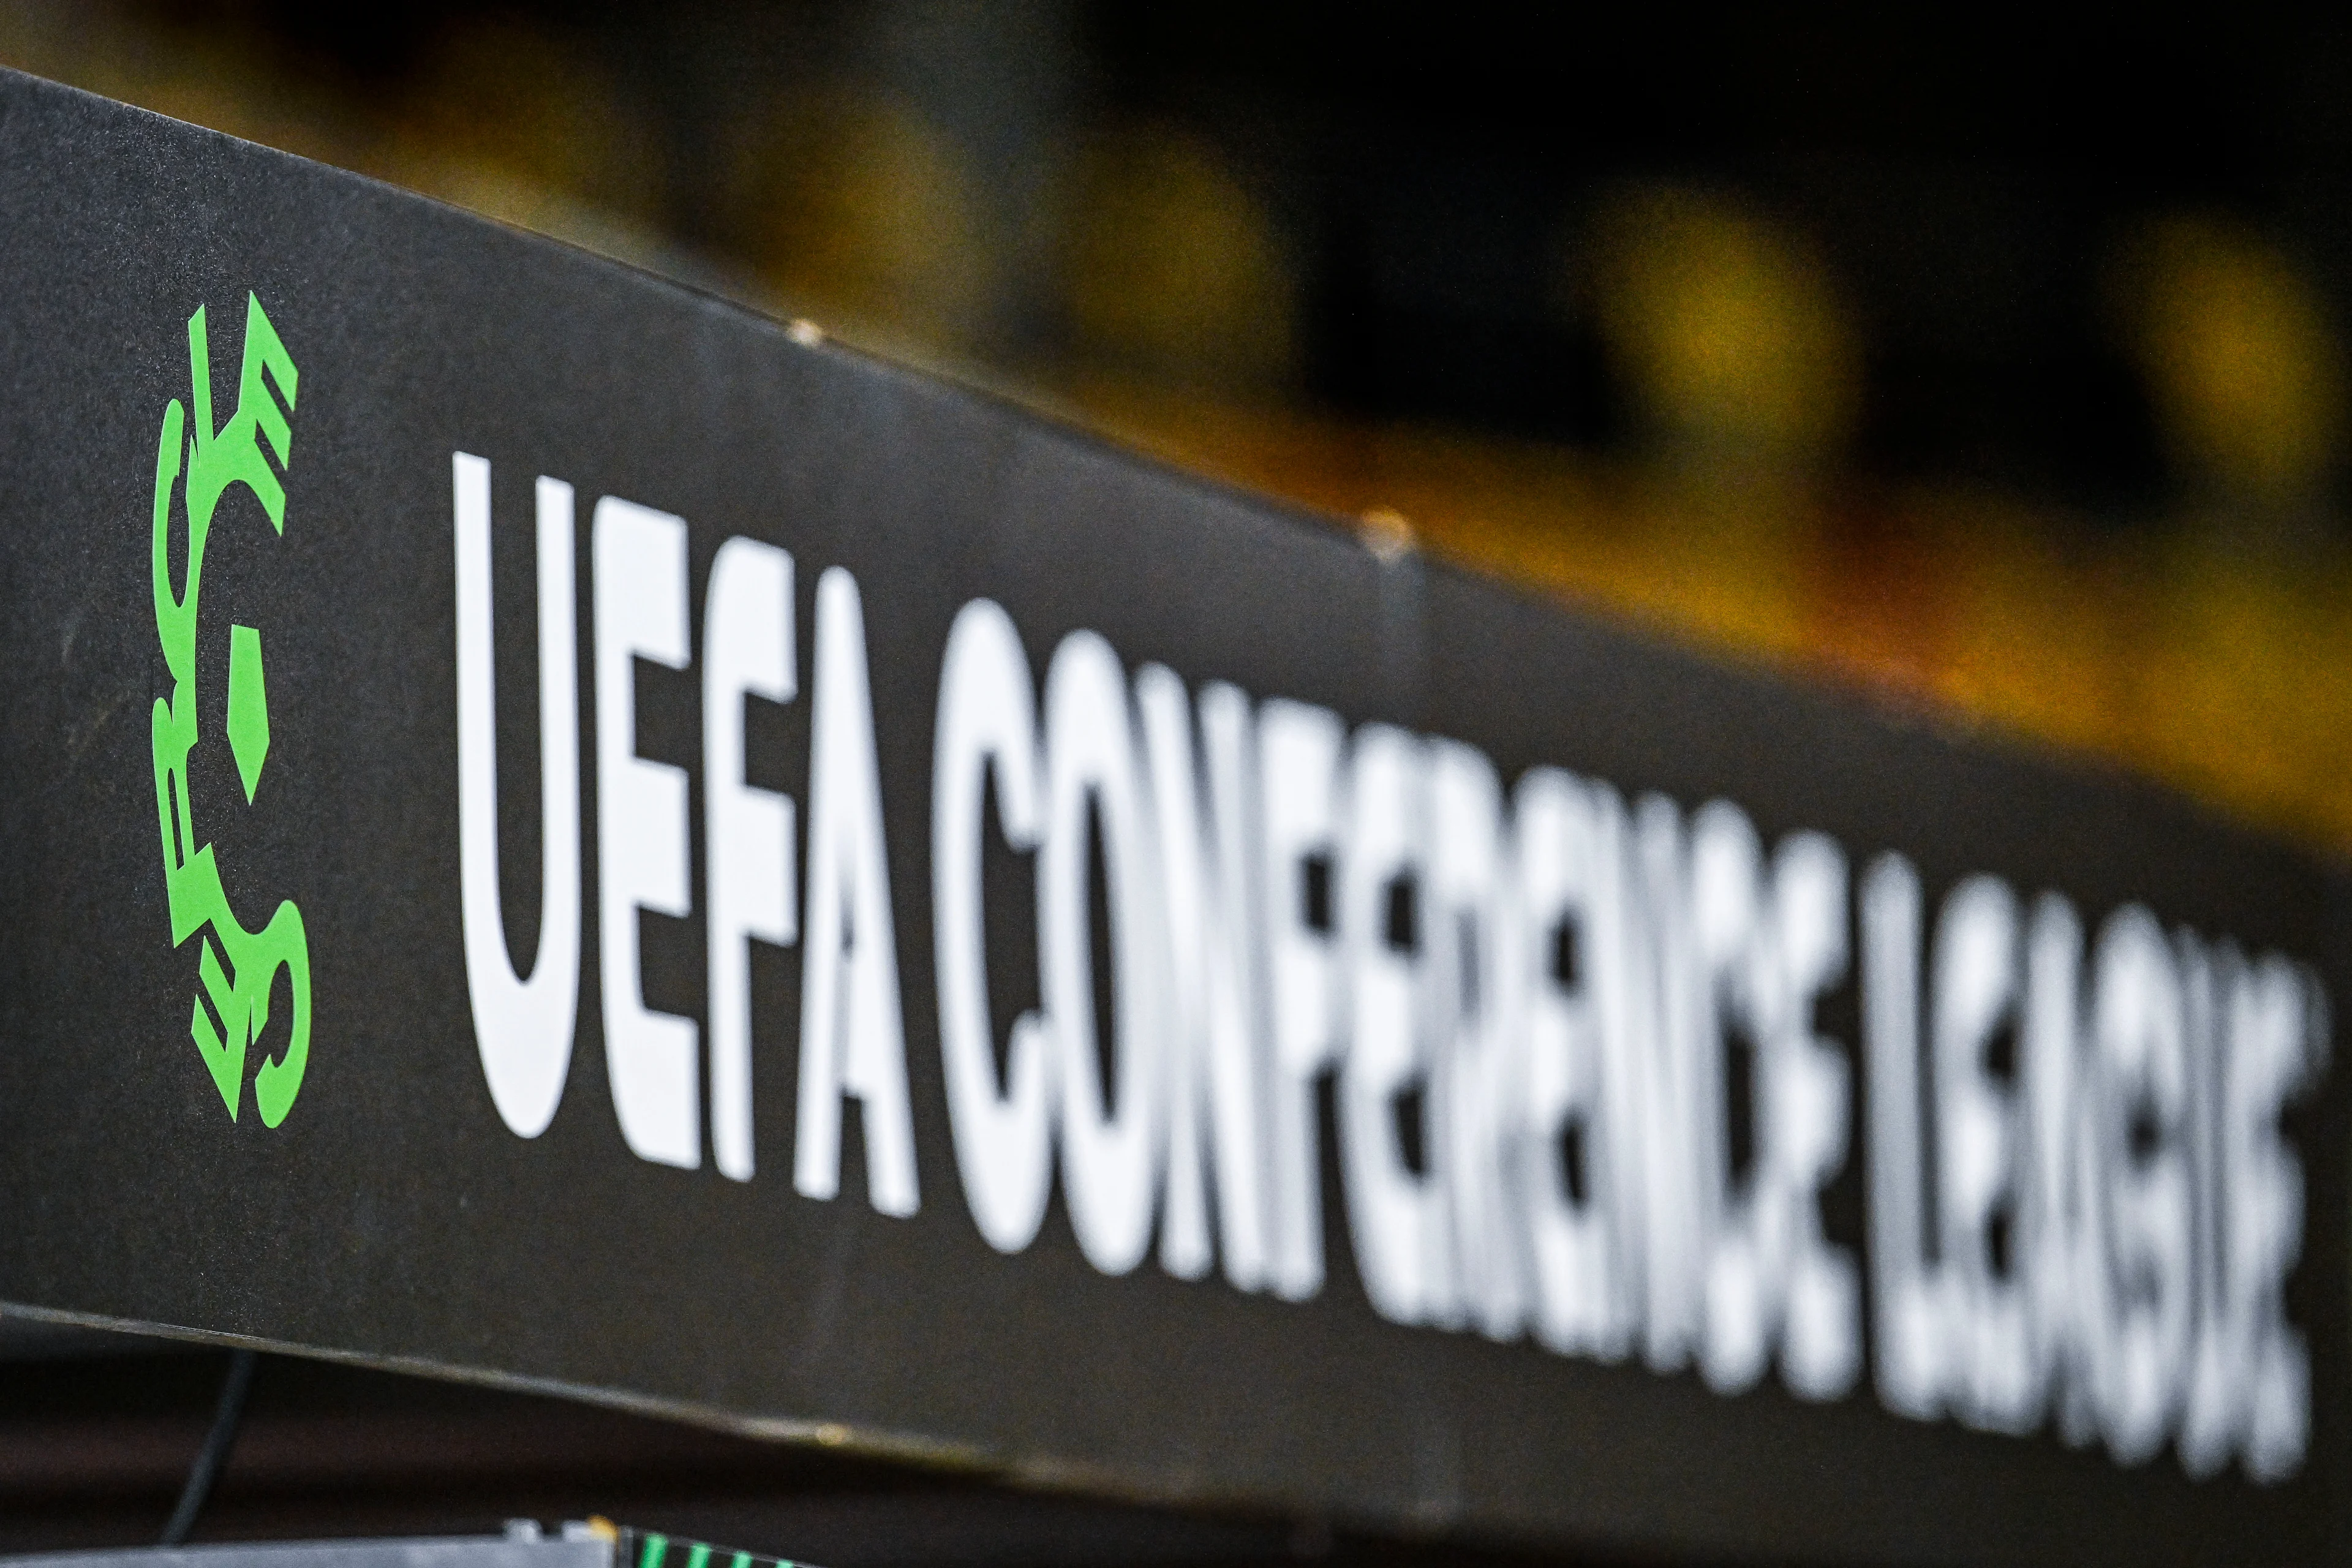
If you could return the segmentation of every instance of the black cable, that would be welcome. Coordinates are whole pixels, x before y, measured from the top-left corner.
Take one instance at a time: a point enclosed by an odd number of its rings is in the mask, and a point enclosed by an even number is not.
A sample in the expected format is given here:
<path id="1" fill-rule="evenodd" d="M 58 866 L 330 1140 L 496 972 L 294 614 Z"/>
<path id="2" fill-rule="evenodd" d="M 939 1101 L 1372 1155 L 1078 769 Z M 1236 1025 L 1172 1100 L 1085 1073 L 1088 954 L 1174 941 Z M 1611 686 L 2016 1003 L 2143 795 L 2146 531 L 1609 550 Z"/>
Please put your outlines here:
<path id="1" fill-rule="evenodd" d="M 208 1498 L 236 1437 L 244 1405 L 257 1362 L 257 1352 L 248 1349 L 235 1350 L 220 1394 L 211 1430 L 192 1467 L 176 1506 L 159 1542 L 168 1548 L 184 1543 Z"/>

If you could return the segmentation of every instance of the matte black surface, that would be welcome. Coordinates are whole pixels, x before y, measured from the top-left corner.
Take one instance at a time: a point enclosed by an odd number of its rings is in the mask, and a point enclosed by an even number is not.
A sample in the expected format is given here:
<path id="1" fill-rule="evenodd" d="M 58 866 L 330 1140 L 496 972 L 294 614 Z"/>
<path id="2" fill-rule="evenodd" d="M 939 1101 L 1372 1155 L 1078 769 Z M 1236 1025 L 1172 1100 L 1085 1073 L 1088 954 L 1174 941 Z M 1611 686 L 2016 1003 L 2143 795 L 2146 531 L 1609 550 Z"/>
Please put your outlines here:
<path id="1" fill-rule="evenodd" d="M 1065 631 L 1098 628 L 1124 657 L 1476 742 L 1506 772 L 1554 762 L 1693 804 L 1733 793 L 1765 833 L 1826 828 L 1857 858 L 1900 847 L 1930 887 L 1987 869 L 2103 910 L 2125 900 L 2320 963 L 2336 997 L 2352 996 L 2339 880 L 2150 789 L 1981 748 L 1643 642 L 1437 566 L 1382 563 L 1347 539 L 893 368 L 787 338 L 742 312 L 362 181 L 17 77 L 0 77 L 1 668 L 9 672 L 1 763 L 0 1298 L 37 1306 L 570 1385 L 730 1420 L 829 1421 L 1119 1491 L 1262 1500 L 1366 1519 L 1662 1550 L 1909 1563 L 2315 1561 L 2338 1550 L 2346 1451 L 2344 1097 L 2297 1115 L 2312 1217 L 2290 1301 L 2315 1357 L 2315 1447 L 2302 1477 L 2282 1489 L 2186 1480 L 2168 1456 L 2127 1472 L 2094 1452 L 1895 1420 L 1859 1393 L 1812 1407 L 1769 1389 L 1726 1401 L 1699 1384 L 1381 1322 L 1364 1301 L 1330 1205 L 1329 1284 L 1307 1306 L 1086 1265 L 1058 1209 L 1028 1253 L 999 1258 L 971 1224 L 950 1157 L 930 978 L 929 763 L 940 651 L 957 607 L 984 593 L 1012 611 L 1039 670 Z M 515 1139 L 491 1110 L 467 1016 L 457 901 L 450 452 L 493 461 L 504 858 L 509 910 L 537 910 L 530 542 L 533 476 L 561 476 L 579 493 L 584 646 L 588 510 L 613 493 L 688 519 L 698 605 L 713 552 L 732 533 L 780 542 L 797 559 L 803 672 L 818 572 L 848 565 L 866 602 L 923 1201 L 912 1221 L 871 1212 L 853 1130 L 839 1201 L 799 1200 L 788 1182 L 798 953 L 760 973 L 756 1181 L 646 1164 L 622 1145 L 607 1093 L 596 1006 L 592 678 L 582 667 L 588 910 L 579 1042 L 561 1111 L 542 1139 Z M 308 1081 L 283 1127 L 229 1121 L 185 1035 L 194 951 L 170 947 L 157 852 L 148 712 L 167 684 L 149 600 L 149 502 L 161 410 L 186 387 L 185 320 L 209 305 L 217 398 L 227 397 L 247 289 L 257 291 L 302 373 L 282 540 L 240 490 L 215 521 L 200 658 L 218 671 L 231 618 L 265 629 L 272 728 L 268 773 L 248 809 L 224 754 L 198 780 L 233 897 L 247 919 L 290 896 L 307 919 L 317 1002 Z M 640 667 L 640 752 L 699 769 L 697 679 Z M 646 994 L 656 1009 L 699 1012 L 700 926 L 645 919 Z M 806 799 L 806 702 L 754 732 L 753 775 Z M 1859 1241 L 1860 1139 L 1826 1209 L 1841 1239 Z"/>

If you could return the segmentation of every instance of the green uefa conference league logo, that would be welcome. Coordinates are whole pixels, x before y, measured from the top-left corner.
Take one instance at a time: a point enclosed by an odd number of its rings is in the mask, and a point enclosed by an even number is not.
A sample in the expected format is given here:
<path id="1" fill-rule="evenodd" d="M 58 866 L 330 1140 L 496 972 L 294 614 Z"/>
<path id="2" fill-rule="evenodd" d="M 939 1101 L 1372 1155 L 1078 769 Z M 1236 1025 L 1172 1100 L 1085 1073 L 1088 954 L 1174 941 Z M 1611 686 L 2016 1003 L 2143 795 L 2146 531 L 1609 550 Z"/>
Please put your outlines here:
<path id="1" fill-rule="evenodd" d="M 293 1005 L 289 1042 L 280 1057 L 265 1061 L 254 1075 L 255 1100 L 264 1125 L 276 1128 L 289 1112 L 303 1082 L 311 1019 L 309 954 L 301 912 L 291 900 L 282 900 L 260 931 L 247 931 L 231 908 L 210 841 L 200 841 L 189 797 L 188 758 L 199 742 L 196 648 L 200 580 L 211 523 L 225 493 L 238 483 L 252 490 L 278 534 L 284 533 L 285 492 L 264 451 L 264 442 L 281 468 L 289 461 L 291 428 L 263 378 L 274 378 L 290 412 L 296 401 L 298 371 L 256 297 L 249 296 L 236 409 L 215 433 L 205 310 L 200 307 L 188 322 L 192 411 L 174 397 L 164 411 L 157 454 L 152 517 L 152 585 L 157 633 L 172 680 L 172 693 L 152 708 L 152 757 L 173 943 L 201 934 L 190 1032 L 234 1121 L 239 1113 L 247 1053 L 268 1022 L 271 991 L 279 969 L 289 971 Z M 259 637 L 254 627 L 230 627 L 226 735 L 249 804 L 257 789 L 270 741 Z M 171 515 L 174 489 L 181 489 L 186 521 L 184 586 L 176 594 L 170 577 Z"/>

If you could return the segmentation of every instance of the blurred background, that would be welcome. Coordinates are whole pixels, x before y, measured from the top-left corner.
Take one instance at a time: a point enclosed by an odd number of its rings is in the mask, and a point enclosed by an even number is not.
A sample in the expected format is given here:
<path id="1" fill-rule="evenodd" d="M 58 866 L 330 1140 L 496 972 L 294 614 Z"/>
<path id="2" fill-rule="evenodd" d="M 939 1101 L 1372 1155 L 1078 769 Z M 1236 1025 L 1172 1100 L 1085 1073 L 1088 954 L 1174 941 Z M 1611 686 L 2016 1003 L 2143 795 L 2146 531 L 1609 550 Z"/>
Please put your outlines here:
<path id="1" fill-rule="evenodd" d="M 1197 471 L 1274 494 L 1686 642 L 1863 691 L 1874 701 L 2164 780 L 2223 811 L 2331 854 L 2352 848 L 2352 24 L 2271 33 L 2143 11 L 2131 30 L 1891 9 L 1693 18 L 1651 8 L 1386 11 L 1212 0 L 1149 8 L 1082 0 L 916 0 L 335 7 L 278 0 L 0 0 L 0 62 L 414 188 L 986 388 Z M 208 1534 L 494 1527 L 502 1510 L 557 1517 L 591 1509 L 827 1561 L 1465 1561 L 1296 1521 L 1223 1520 L 1013 1498 L 977 1480 L 737 1440 L 556 1402 L 272 1359 Z M 221 1376 L 215 1353 L 79 1341 L 0 1323 L 0 1545 L 101 1544 L 150 1533 L 175 1494 Z"/>
<path id="2" fill-rule="evenodd" d="M 2131 31 L 1879 11 L 1717 17 L 1450 6 L 1395 18 L 1297 5 L 926 0 L 330 7 L 267 0 L 98 5 L 0 0 L 0 61 L 429 193 L 987 387 L 1192 468 L 1417 537 L 1425 548 L 1705 646 L 1868 690 L 1883 700 L 2159 776 L 2230 813 L 2334 851 L 2352 845 L 2352 543 L 2347 515 L 2347 306 L 2352 306 L 2352 27 L 2270 33 L 2142 15 Z"/>

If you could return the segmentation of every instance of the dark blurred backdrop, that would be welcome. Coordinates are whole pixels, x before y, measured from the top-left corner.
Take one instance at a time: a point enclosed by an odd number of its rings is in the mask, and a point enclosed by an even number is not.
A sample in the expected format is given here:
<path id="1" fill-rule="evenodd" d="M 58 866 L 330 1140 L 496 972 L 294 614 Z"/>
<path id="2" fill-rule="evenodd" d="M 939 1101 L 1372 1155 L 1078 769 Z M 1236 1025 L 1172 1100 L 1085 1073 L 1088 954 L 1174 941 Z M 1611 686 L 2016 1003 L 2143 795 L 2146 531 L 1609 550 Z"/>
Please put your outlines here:
<path id="1" fill-rule="evenodd" d="M 2144 14 L 2130 26 L 1878 8 L 1776 14 L 1444 6 L 1402 13 L 1217 1 L 1150 7 L 1059 0 L 720 3 L 322 7 L 270 0 L 101 5 L 0 3 L 0 60 L 424 190 L 1006 394 L 1190 467 L 1418 535 L 1426 546 L 1713 646 L 2164 777 L 2234 813 L 2333 847 L 2352 840 L 2352 539 L 2346 531 L 2344 314 L 2352 280 L 2352 26 Z"/>
<path id="2" fill-rule="evenodd" d="M 1198 470 L 1286 496 L 1681 638 L 2172 784 L 2320 848 L 2352 847 L 2352 599 L 2346 333 L 2352 270 L 2352 25 L 2256 30 L 2240 18 L 2144 13 L 2118 26 L 1891 7 L 1722 15 L 1647 7 L 1389 10 L 1204 1 L 1151 8 L 1056 0 L 325 6 L 284 0 L 0 0 L 0 61 L 398 183 L 959 377 Z M 1296 1521 L 1206 1519 L 1018 1498 L 969 1479 L 740 1442 L 546 1401 L 273 1360 L 207 1532 L 223 1535 L 493 1527 L 501 1511 L 624 1510 L 641 1521 L 836 1562 L 1453 1561 L 1460 1542 L 1409 1550 Z M 220 1368 L 212 1352 L 110 1354 L 0 1325 L 0 1546 L 128 1542 L 157 1528 L 198 1441 Z"/>

